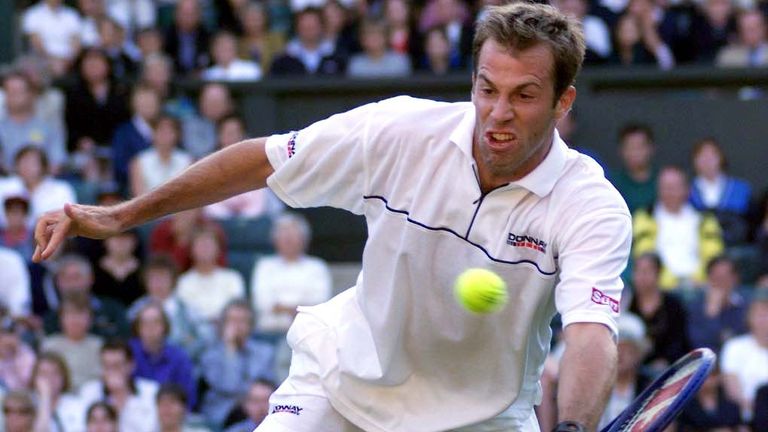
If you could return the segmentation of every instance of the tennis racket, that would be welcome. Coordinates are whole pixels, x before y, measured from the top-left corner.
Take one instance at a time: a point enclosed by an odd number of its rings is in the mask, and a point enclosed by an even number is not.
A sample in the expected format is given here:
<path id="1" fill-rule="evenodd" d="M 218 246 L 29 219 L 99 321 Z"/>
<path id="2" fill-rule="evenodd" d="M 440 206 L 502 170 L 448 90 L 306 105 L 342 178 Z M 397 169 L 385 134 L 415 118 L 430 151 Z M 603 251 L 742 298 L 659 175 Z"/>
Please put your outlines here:
<path id="1" fill-rule="evenodd" d="M 717 356 L 708 348 L 699 348 L 689 353 L 675 362 L 656 379 L 620 414 L 607 426 L 600 432 L 661 432 L 674 420 L 686 404 L 697 392 L 713 368 Z"/>

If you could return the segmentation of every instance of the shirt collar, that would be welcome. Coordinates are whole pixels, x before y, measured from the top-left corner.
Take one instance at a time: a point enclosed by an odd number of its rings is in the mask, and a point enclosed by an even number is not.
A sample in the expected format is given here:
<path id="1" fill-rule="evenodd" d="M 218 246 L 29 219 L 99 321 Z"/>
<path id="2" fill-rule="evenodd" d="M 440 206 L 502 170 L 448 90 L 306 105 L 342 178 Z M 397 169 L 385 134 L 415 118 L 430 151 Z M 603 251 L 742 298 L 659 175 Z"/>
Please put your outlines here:
<path id="1" fill-rule="evenodd" d="M 449 140 L 458 146 L 468 157 L 472 158 L 472 147 L 476 116 L 474 106 L 471 102 L 466 104 L 467 108 L 461 120 L 449 136 Z"/>

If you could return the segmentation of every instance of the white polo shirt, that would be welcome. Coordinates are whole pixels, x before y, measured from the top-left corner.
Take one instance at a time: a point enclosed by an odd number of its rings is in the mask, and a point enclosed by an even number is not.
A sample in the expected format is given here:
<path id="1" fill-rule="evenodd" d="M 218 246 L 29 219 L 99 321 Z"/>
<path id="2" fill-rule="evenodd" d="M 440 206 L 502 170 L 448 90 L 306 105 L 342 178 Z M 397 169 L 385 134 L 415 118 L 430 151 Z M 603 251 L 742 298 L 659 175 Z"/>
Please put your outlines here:
<path id="1" fill-rule="evenodd" d="M 562 314 L 564 326 L 576 322 L 601 322 L 614 331 L 622 287 L 621 276 L 630 250 L 631 220 L 625 203 L 593 160 L 570 149 L 556 136 L 547 158 L 525 178 L 482 195 L 471 150 L 476 111 L 471 103 L 444 103 L 401 96 L 330 117 L 297 132 L 269 137 L 266 152 L 275 171 L 267 183 L 282 200 L 294 207 L 335 206 L 366 216 L 369 237 L 364 250 L 362 271 L 355 287 L 321 305 L 303 308 L 288 338 L 307 344 L 318 363 L 322 385 L 336 411 L 367 431 L 426 432 L 450 429 L 493 417 L 514 403 L 516 408 L 530 408 L 541 399 L 538 382 L 551 337 L 549 323 L 556 310 Z M 508 284 L 509 304 L 497 314 L 472 315 L 456 303 L 453 292 L 454 279 L 469 267 L 485 267 L 501 275 Z M 327 329 L 301 325 L 302 315 L 327 324 Z"/>
<path id="2" fill-rule="evenodd" d="M 59 58 L 70 59 L 76 54 L 72 48 L 73 38 L 79 38 L 81 30 L 81 19 L 76 10 L 62 5 L 55 9 L 50 8 L 43 0 L 26 10 L 23 15 L 22 22 L 23 32 L 27 35 L 35 34 L 39 35 L 48 55 Z"/>

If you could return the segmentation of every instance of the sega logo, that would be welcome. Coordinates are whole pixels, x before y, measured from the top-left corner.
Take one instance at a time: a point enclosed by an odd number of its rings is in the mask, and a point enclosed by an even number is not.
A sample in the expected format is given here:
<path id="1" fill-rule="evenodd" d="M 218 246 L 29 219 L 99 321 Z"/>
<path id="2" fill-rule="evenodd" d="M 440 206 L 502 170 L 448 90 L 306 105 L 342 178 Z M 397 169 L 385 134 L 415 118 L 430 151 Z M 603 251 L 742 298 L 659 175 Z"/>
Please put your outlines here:
<path id="1" fill-rule="evenodd" d="M 606 305 L 610 307 L 613 312 L 618 313 L 619 311 L 619 302 L 615 299 L 605 294 L 601 291 L 593 287 L 592 290 L 591 300 L 595 303 L 601 305 Z"/>

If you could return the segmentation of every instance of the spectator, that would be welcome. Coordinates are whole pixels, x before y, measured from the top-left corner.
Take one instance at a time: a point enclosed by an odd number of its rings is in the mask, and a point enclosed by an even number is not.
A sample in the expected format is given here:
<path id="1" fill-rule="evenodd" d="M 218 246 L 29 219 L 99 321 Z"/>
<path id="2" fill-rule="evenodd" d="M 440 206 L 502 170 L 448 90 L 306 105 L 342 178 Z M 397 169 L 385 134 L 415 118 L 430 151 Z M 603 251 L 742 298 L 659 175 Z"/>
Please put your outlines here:
<path id="1" fill-rule="evenodd" d="M 748 421 L 752 418 L 757 390 L 760 386 L 768 383 L 768 290 L 764 289 L 755 290 L 753 298 L 748 311 L 748 321 L 749 333 L 729 339 L 723 346 L 721 357 L 721 365 L 725 381 L 726 391 L 729 397 L 739 405 L 743 418 Z"/>
<path id="2" fill-rule="evenodd" d="M 99 46 L 101 42 L 99 36 L 98 23 L 103 19 L 108 18 L 105 5 L 105 0 L 78 0 L 77 3 L 79 12 L 82 16 L 81 21 L 80 37 L 82 46 L 87 47 L 92 47 Z"/>
<path id="3" fill-rule="evenodd" d="M 107 343 L 102 347 L 100 356 L 102 375 L 101 379 L 88 382 L 82 388 L 80 394 L 83 402 L 88 405 L 98 401 L 107 401 L 118 411 L 119 431 L 144 432 L 154 432 L 158 429 L 155 399 L 159 387 L 155 382 L 139 378 L 132 378 L 135 366 L 130 347 L 121 341 L 112 341 Z"/>
<path id="4" fill-rule="evenodd" d="M 350 12 L 345 5 L 338 0 L 326 0 L 322 6 L 322 12 L 325 32 L 324 39 L 332 45 L 334 56 L 346 62 L 353 53 L 360 51 L 361 47 L 358 38 L 357 22 L 352 22 L 349 18 Z"/>
<path id="5" fill-rule="evenodd" d="M 209 43 L 209 34 L 202 25 L 200 5 L 198 0 L 177 0 L 174 16 L 174 22 L 165 34 L 165 52 L 174 60 L 176 72 L 182 75 L 186 75 L 196 73 L 208 65 L 209 61 L 207 50 Z"/>
<path id="6" fill-rule="evenodd" d="M 270 403 L 269 398 L 277 387 L 274 382 L 264 379 L 258 379 L 250 384 L 247 395 L 242 400 L 240 408 L 247 418 L 227 428 L 224 432 L 251 432 L 260 425 L 269 412 Z"/>
<path id="7" fill-rule="evenodd" d="M 409 56 L 414 65 L 418 65 L 418 60 L 422 58 L 424 49 L 422 45 L 430 43 L 421 40 L 417 26 L 412 15 L 412 5 L 407 0 L 385 0 L 384 7 L 384 17 L 390 29 L 389 36 L 389 45 L 395 52 Z M 445 49 L 447 52 L 448 61 L 450 65 L 450 44 L 446 30 L 444 31 L 445 41 Z M 436 26 L 427 31 L 427 35 L 424 39 L 428 39 L 428 35 Z"/>
<path id="8" fill-rule="evenodd" d="M 286 332 L 291 324 L 297 312 L 296 308 L 301 305 L 314 305 L 330 299 L 332 292 L 332 282 L 327 264 L 319 258 L 305 255 L 311 238 L 311 231 L 306 219 L 296 214 L 287 213 L 277 218 L 273 225 L 272 240 L 277 254 L 273 256 L 265 256 L 257 261 L 253 271 L 252 284 L 254 308 L 259 315 L 258 330 L 264 332 Z"/>
<path id="9" fill-rule="evenodd" d="M 648 126 L 641 124 L 628 124 L 623 127 L 619 134 L 619 146 L 622 168 L 612 175 L 611 181 L 624 198 L 631 213 L 643 208 L 650 208 L 656 201 L 656 195 L 658 171 L 654 164 L 653 159 L 655 148 L 653 133 Z"/>
<path id="10" fill-rule="evenodd" d="M 285 38 L 283 34 L 279 32 L 271 31 L 267 11 L 264 4 L 255 2 L 249 2 L 243 9 L 241 18 L 243 34 L 240 40 L 239 53 L 241 57 L 257 62 L 264 74 L 269 73 L 272 62 L 275 56 L 283 51 L 285 44 Z"/>
<path id="11" fill-rule="evenodd" d="M 209 389 L 203 397 L 202 411 L 211 423 L 220 426 L 249 389 L 251 382 L 261 378 L 272 379 L 274 375 L 273 368 L 274 350 L 271 345 L 250 339 L 253 329 L 254 312 L 245 300 L 236 300 L 229 303 L 221 312 L 220 327 L 220 338 L 213 341 L 203 354 L 200 365 L 202 372 L 202 378 Z"/>
<path id="12" fill-rule="evenodd" d="M 118 414 L 114 407 L 105 401 L 99 401 L 90 405 L 87 411 L 86 417 L 87 421 L 86 432 L 118 432 Z"/>
<path id="13" fill-rule="evenodd" d="M 31 432 L 34 428 L 36 414 L 36 410 L 32 396 L 26 390 L 14 390 L 7 393 L 2 400 L 2 406 L 4 421 L 3 428 L 4 432 Z"/>
<path id="14" fill-rule="evenodd" d="M 36 393 L 38 406 L 36 423 L 39 427 L 36 431 L 74 432 L 83 430 L 85 426 L 86 407 L 82 404 L 78 396 L 70 391 L 74 390 L 70 385 L 68 368 L 63 358 L 57 354 L 44 351 L 38 358 L 32 374 L 32 386 Z"/>
<path id="15" fill-rule="evenodd" d="M 58 354 L 65 360 L 69 374 L 69 379 L 73 391 L 79 390 L 82 385 L 88 381 L 99 377 L 101 373 L 99 359 L 99 353 L 103 343 L 102 338 L 89 333 L 93 320 L 91 307 L 87 298 L 81 295 L 70 295 L 64 299 L 59 308 L 61 333 L 54 333 L 44 338 L 41 344 L 41 351 Z"/>
<path id="16" fill-rule="evenodd" d="M 630 14 L 624 14 L 619 19 L 614 30 L 614 43 L 615 47 L 614 56 L 614 62 L 624 66 L 647 65 L 653 65 L 657 63 L 653 48 L 649 49 L 645 40 L 644 30 L 636 17 Z"/>
<path id="17" fill-rule="evenodd" d="M 64 106 L 65 100 L 64 93 L 57 88 L 51 85 L 51 75 L 50 70 L 44 59 L 33 55 L 24 55 L 17 58 L 14 63 L 13 69 L 24 75 L 31 84 L 35 94 L 35 116 L 48 124 L 54 129 L 62 131 L 62 135 L 66 135 L 64 124 Z M 4 118 L 7 114 L 6 110 L 5 93 L 0 85 L 0 118 Z"/>
<path id="18" fill-rule="evenodd" d="M 214 219 L 245 218 L 254 218 L 264 215 L 274 216 L 284 209 L 283 203 L 267 188 L 255 189 L 210 205 L 204 208 L 205 215 Z M 218 138 L 219 148 L 223 148 L 246 139 L 244 122 L 239 116 L 228 116 L 218 123 Z"/>
<path id="19" fill-rule="evenodd" d="M 214 64 L 203 72 L 202 76 L 204 80 L 215 81 L 252 81 L 259 80 L 262 75 L 261 67 L 253 61 L 238 58 L 237 45 L 238 41 L 235 35 L 225 31 L 221 31 L 213 37 L 211 45 L 211 54 Z"/>
<path id="20" fill-rule="evenodd" d="M 130 118 L 127 106 L 126 96 L 121 87 L 114 82 L 109 60 L 104 51 L 96 48 L 87 48 L 82 53 L 77 64 L 78 79 L 76 84 L 68 90 L 66 104 L 66 123 L 69 129 L 69 150 L 87 153 L 93 152 L 97 146 L 108 146 L 117 127 L 122 123 Z"/>
<path id="21" fill-rule="evenodd" d="M 229 89 L 220 83 L 208 83 L 202 87 L 198 101 L 198 108 L 199 114 L 186 117 L 183 122 L 183 141 L 185 149 L 196 159 L 200 159 L 214 151 L 216 146 L 216 126 L 219 121 L 233 112 L 234 108 L 232 99 Z"/>
<path id="22" fill-rule="evenodd" d="M 655 59 L 656 64 L 662 69 L 671 69 L 675 64 L 675 54 L 668 44 L 674 43 L 673 37 L 669 35 L 665 34 L 666 39 L 663 38 L 661 34 L 668 22 L 674 23 L 676 16 L 676 9 L 673 13 L 669 8 L 665 9 L 659 4 L 651 0 L 631 0 L 627 8 L 626 13 L 635 18 L 645 48 Z"/>
<path id="23" fill-rule="evenodd" d="M 324 38 L 325 31 L 322 13 L 320 9 L 308 8 L 297 13 L 294 18 L 296 37 L 289 41 L 285 49 L 285 53 L 275 58 L 270 70 L 272 74 L 277 76 L 294 75 L 339 75 L 343 74 L 346 66 L 344 60 L 334 55 L 335 48 L 332 42 Z"/>
<path id="24" fill-rule="evenodd" d="M 133 43 L 126 39 L 126 32 L 123 26 L 112 18 L 107 17 L 100 20 L 97 25 L 100 41 L 99 47 L 101 48 L 110 60 L 113 77 L 117 80 L 128 80 L 133 79 L 137 76 L 138 68 L 138 64 L 141 54 L 137 47 Z"/>
<path id="25" fill-rule="evenodd" d="M 164 55 L 156 54 L 152 54 L 145 57 L 142 64 L 141 77 L 140 81 L 142 85 L 146 86 L 155 91 L 163 103 L 161 111 L 180 119 L 185 119 L 193 115 L 195 111 L 194 103 L 187 97 L 181 94 L 177 94 L 172 84 L 173 72 L 173 64 L 170 58 Z M 190 138 L 185 131 L 184 142 L 188 141 Z"/>
<path id="26" fill-rule="evenodd" d="M 18 153 L 23 147 L 34 145 L 40 148 L 46 155 L 51 164 L 51 171 L 57 173 L 66 160 L 65 137 L 64 132 L 61 128 L 59 123 L 48 121 L 37 113 L 37 90 L 32 81 L 24 74 L 19 71 L 5 75 L 2 82 L 5 99 L 6 116 L 0 119 L 0 146 L 2 146 L 2 168 L 9 172 Z"/>
<path id="27" fill-rule="evenodd" d="M 723 246 L 721 230 L 714 215 L 697 212 L 687 201 L 689 194 L 688 178 L 683 170 L 674 166 L 667 166 L 660 171 L 658 182 L 658 202 L 650 211 L 643 209 L 635 211 L 633 215 L 633 256 L 655 250 L 661 258 L 663 265 L 660 281 L 660 286 L 665 289 L 671 289 L 676 287 L 689 288 L 704 281 L 706 264 L 714 257 L 723 252 Z"/>
<path id="28" fill-rule="evenodd" d="M 0 310 L 4 310 L 13 317 L 20 318 L 30 315 L 31 301 L 30 280 L 23 256 L 16 251 L 0 246 Z M 29 254 L 26 258 L 30 258 Z"/>
<path id="29" fill-rule="evenodd" d="M 193 363 L 185 351 L 181 348 L 167 341 L 170 334 L 170 323 L 160 303 L 147 303 L 138 312 L 132 323 L 134 337 L 129 342 L 135 361 L 135 368 L 133 376 L 154 381 L 160 384 L 172 383 L 180 386 L 185 393 L 185 400 L 189 401 L 189 408 L 195 406 L 196 398 L 196 389 L 193 374 Z"/>
<path id="30" fill-rule="evenodd" d="M 137 154 L 151 146 L 153 133 L 152 126 L 159 116 L 162 104 L 159 94 L 149 86 L 141 85 L 134 88 L 131 99 L 131 104 L 133 115 L 131 119 L 118 127 L 112 139 L 113 171 L 115 180 L 123 191 L 127 190 L 130 162 Z"/>
<path id="31" fill-rule="evenodd" d="M 596 16 L 589 14 L 589 2 L 586 0 L 557 0 L 553 4 L 564 13 L 582 24 L 586 46 L 585 61 L 585 65 L 605 63 L 608 59 L 612 51 L 610 30 L 606 22 L 602 19 Z"/>
<path id="32" fill-rule="evenodd" d="M 737 17 L 737 27 L 738 31 L 736 40 L 730 43 L 719 51 L 716 60 L 716 64 L 721 67 L 758 67 L 768 65 L 768 39 L 766 39 L 766 27 L 765 18 L 759 9 L 743 10 Z"/>
<path id="33" fill-rule="evenodd" d="M 691 187 L 690 202 L 698 211 L 708 211 L 715 214 L 722 228 L 725 244 L 729 246 L 742 243 L 747 240 L 749 229 L 747 218 L 752 198 L 751 186 L 744 180 L 730 176 L 726 172 L 728 164 L 722 148 L 714 138 L 706 138 L 697 142 L 693 150 L 692 159 L 695 175 Z"/>
<path id="34" fill-rule="evenodd" d="M 129 230 L 103 240 L 107 253 L 96 262 L 94 276 L 94 293 L 100 296 L 109 297 L 119 302 L 126 308 L 141 296 L 140 277 L 140 262 L 136 254 L 139 241 L 138 232 Z"/>
<path id="35" fill-rule="evenodd" d="M 217 263 L 222 266 L 226 264 L 225 245 L 226 240 L 222 229 L 217 223 L 204 217 L 201 209 L 197 208 L 177 213 L 158 224 L 152 232 L 150 238 L 150 252 L 155 254 L 162 253 L 170 255 L 181 272 L 189 269 L 191 264 L 191 244 L 194 233 L 204 228 L 212 229 L 216 232 L 222 250 L 217 259 Z"/>
<path id="36" fill-rule="evenodd" d="M 746 320 L 748 304 L 742 295 L 737 292 L 739 276 L 735 261 L 725 256 L 719 256 L 712 259 L 707 266 L 707 283 L 703 291 L 698 293 L 688 304 L 688 333 L 694 347 L 707 347 L 719 352 L 724 343 L 735 336 L 741 335 L 747 332 Z"/>
<path id="37" fill-rule="evenodd" d="M 686 311 L 683 305 L 674 295 L 661 291 L 658 284 L 661 267 L 661 262 L 658 256 L 652 253 L 647 253 L 635 258 L 633 267 L 632 278 L 633 293 L 630 305 L 628 310 L 643 320 L 650 345 L 649 351 L 643 360 L 643 364 L 649 366 L 653 370 L 659 372 L 687 353 L 690 348 L 686 326 Z"/>
<path id="38" fill-rule="evenodd" d="M 141 30 L 146 28 L 155 27 L 157 19 L 157 7 L 154 1 L 150 0 L 108 0 L 108 14 L 115 19 L 126 32 L 129 37 L 131 37 Z"/>
<path id="39" fill-rule="evenodd" d="M 732 0 L 706 0 L 702 8 L 703 16 L 698 27 L 694 27 L 693 34 L 696 45 L 697 61 L 710 65 L 714 64 L 718 52 L 728 44 L 729 40 L 733 38 L 736 32 L 736 25 Z"/>
<path id="40" fill-rule="evenodd" d="M 248 0 L 212 0 L 213 8 L 216 12 L 216 23 L 215 28 L 230 32 L 238 35 L 242 34 L 242 22 L 241 18 L 249 2 Z"/>
<path id="41" fill-rule="evenodd" d="M 741 423 L 741 418 L 738 406 L 726 396 L 723 384 L 722 376 L 717 365 L 705 380 L 695 397 L 687 403 L 679 418 L 677 432 L 703 432 L 707 431 L 728 432 L 738 432 L 738 427 Z"/>
<path id="42" fill-rule="evenodd" d="M 406 55 L 393 52 L 389 47 L 389 37 L 386 23 L 382 21 L 363 21 L 360 32 L 360 37 L 364 52 L 351 57 L 346 74 L 350 77 L 363 78 L 402 77 L 410 74 L 411 70 L 410 61 Z"/>
<path id="43" fill-rule="evenodd" d="M 22 29 L 35 53 L 47 59 L 54 74 L 59 77 L 64 74 L 78 54 L 80 47 L 80 38 L 81 22 L 78 13 L 69 7 L 64 5 L 62 0 L 41 0 L 36 4 L 27 9 L 22 16 Z"/>
<path id="44" fill-rule="evenodd" d="M 21 390 L 29 386 L 36 357 L 34 350 L 21 340 L 20 332 L 21 328 L 18 324 L 11 316 L 0 316 L 0 388 L 4 388 L 10 390 Z"/>
<path id="45" fill-rule="evenodd" d="M 152 138 L 152 147 L 138 153 L 130 163 L 130 181 L 132 196 L 139 196 L 160 185 L 178 174 L 192 164 L 192 156 L 185 151 L 178 148 L 178 143 L 180 135 L 180 129 L 179 122 L 174 118 L 167 115 L 160 115 L 155 123 Z"/>
<path id="46" fill-rule="evenodd" d="M 424 57 L 421 63 L 418 68 L 434 75 L 444 75 L 451 71 L 450 54 L 450 48 L 447 33 L 443 27 L 436 27 L 431 29 L 426 33 L 424 45 Z M 394 0 L 398 2 L 403 0 Z"/>
<path id="47" fill-rule="evenodd" d="M 136 45 L 139 51 L 141 60 L 144 60 L 152 56 L 164 56 L 163 47 L 163 35 L 160 30 L 154 27 L 149 27 L 139 31 L 136 36 Z"/>
<path id="48" fill-rule="evenodd" d="M 163 384 L 158 391 L 156 398 L 159 428 L 158 432 L 211 432 L 202 422 L 193 420 L 188 414 L 188 397 L 184 388 L 174 384 Z"/>
<path id="49" fill-rule="evenodd" d="M 768 430 L 768 384 L 767 384 L 760 387 L 757 391 L 755 399 L 754 412 L 755 412 L 752 424 L 752 431 L 761 431 Z"/>
<path id="50" fill-rule="evenodd" d="M 65 255 L 60 258 L 56 275 L 56 284 L 59 292 L 57 298 L 51 300 L 55 309 L 62 299 L 71 296 L 81 296 L 87 298 L 90 305 L 93 319 L 90 333 L 107 338 L 127 335 L 128 331 L 125 310 L 120 304 L 110 299 L 92 295 L 92 287 L 94 280 L 93 270 L 89 261 L 78 255 Z M 55 310 L 49 310 L 44 319 L 44 329 L 47 334 L 60 332 L 59 319 Z"/>
<path id="51" fill-rule="evenodd" d="M 157 255 L 149 259 L 144 267 L 142 277 L 146 291 L 146 295 L 136 300 L 127 313 L 129 318 L 132 322 L 144 306 L 151 303 L 161 304 L 170 324 L 168 342 L 182 346 L 195 359 L 203 342 L 200 333 L 196 319 L 174 292 L 177 275 L 177 267 L 171 258 L 163 255 Z"/>
<path id="52" fill-rule="evenodd" d="M 14 164 L 16 175 L 0 179 L 0 197 L 5 198 L 11 196 L 22 196 L 29 199 L 30 207 L 29 218 L 26 223 L 31 226 L 37 218 L 47 211 L 60 208 L 65 204 L 76 202 L 75 192 L 68 183 L 56 179 L 49 175 L 50 169 L 48 158 L 43 150 L 35 145 L 22 147 L 16 154 Z M 1 225 L 6 225 L 4 220 Z"/>
<path id="53" fill-rule="evenodd" d="M 234 299 L 243 298 L 246 294 L 243 280 L 239 273 L 235 270 L 219 266 L 216 260 L 222 250 L 217 234 L 214 230 L 202 229 L 193 234 L 191 244 L 192 268 L 180 276 L 178 284 L 178 296 L 193 313 L 208 322 L 214 322 L 219 316 L 227 303 Z"/>
<path id="54" fill-rule="evenodd" d="M 3 202 L 5 220 L 6 226 L 0 229 L 0 245 L 16 251 L 20 254 L 23 259 L 27 260 L 31 259 L 31 255 L 34 250 L 34 242 L 32 229 L 27 224 L 30 209 L 28 200 L 22 196 L 7 196 Z"/>
<path id="55" fill-rule="evenodd" d="M 471 50 L 471 45 L 474 29 L 467 6 L 460 0 L 432 0 L 427 3 L 422 12 L 419 23 L 420 34 L 425 34 L 429 29 L 438 26 L 446 27 L 450 48 L 451 66 L 460 69 L 466 69 L 469 65 Z"/>

